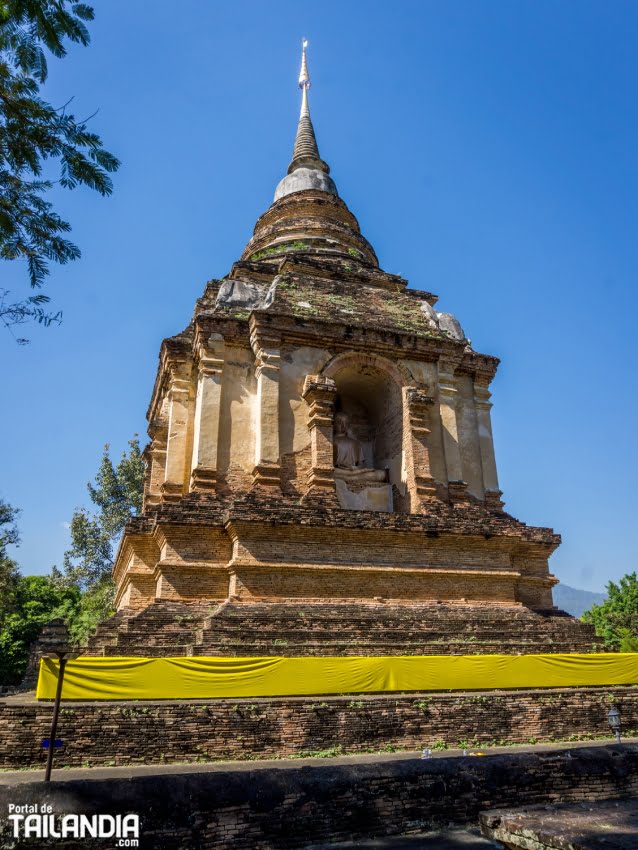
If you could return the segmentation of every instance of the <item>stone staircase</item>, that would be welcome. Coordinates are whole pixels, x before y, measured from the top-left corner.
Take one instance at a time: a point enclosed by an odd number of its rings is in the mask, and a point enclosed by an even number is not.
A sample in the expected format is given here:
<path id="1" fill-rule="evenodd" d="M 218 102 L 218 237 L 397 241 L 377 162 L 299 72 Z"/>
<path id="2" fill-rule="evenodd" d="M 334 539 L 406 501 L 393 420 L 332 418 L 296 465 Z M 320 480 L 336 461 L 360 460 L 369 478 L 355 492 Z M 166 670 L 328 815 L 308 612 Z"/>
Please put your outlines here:
<path id="1" fill-rule="evenodd" d="M 94 635 L 90 638 L 88 646 L 83 654 L 111 656 L 121 655 L 144 656 L 150 657 L 176 655 L 191 655 L 196 641 L 196 632 L 211 611 L 210 604 L 194 604 L 163 602 L 157 602 L 140 611 L 133 609 L 122 609 L 113 616 L 99 625 Z"/>
<path id="2" fill-rule="evenodd" d="M 520 607 L 479 606 L 430 603 L 407 606 L 379 604 L 349 604 L 223 603 L 219 605 L 175 603 L 159 601 L 141 611 L 123 610 L 101 625 L 88 644 L 87 655 L 167 656 L 172 655 L 224 656 L 259 656 L 276 655 L 297 656 L 494 654 L 589 652 L 604 648 L 591 627 L 558 610 L 534 611 Z"/>

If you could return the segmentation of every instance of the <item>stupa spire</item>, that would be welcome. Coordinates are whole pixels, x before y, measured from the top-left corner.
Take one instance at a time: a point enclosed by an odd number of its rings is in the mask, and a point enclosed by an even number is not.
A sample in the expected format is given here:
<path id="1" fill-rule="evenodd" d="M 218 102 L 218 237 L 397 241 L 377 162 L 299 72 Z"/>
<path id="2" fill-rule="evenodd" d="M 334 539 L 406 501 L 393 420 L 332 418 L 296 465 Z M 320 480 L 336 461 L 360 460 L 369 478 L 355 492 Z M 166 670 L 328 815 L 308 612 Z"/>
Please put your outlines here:
<path id="1" fill-rule="evenodd" d="M 320 157 L 309 108 L 308 93 L 311 84 L 307 60 L 308 41 L 303 38 L 301 65 L 298 81 L 302 94 L 300 113 L 293 151 L 293 155 L 285 177 L 278 184 L 275 194 L 275 201 L 289 194 L 311 189 L 327 192 L 334 195 L 338 194 L 335 184 L 329 176 L 330 168 Z"/>
<path id="2" fill-rule="evenodd" d="M 306 90 L 310 88 L 311 84 L 310 78 L 307 66 L 307 59 L 306 52 L 308 44 L 307 38 L 302 39 L 302 59 L 300 73 L 298 83 L 300 88 Z"/>
<path id="3" fill-rule="evenodd" d="M 329 173 L 329 167 L 321 160 L 309 109 L 308 92 L 311 86 L 311 82 L 307 62 L 307 52 L 308 40 L 302 39 L 302 58 L 298 84 L 302 92 L 301 108 L 293 152 L 293 157 L 288 170 L 288 174 L 300 167 L 317 168 L 325 173 Z"/>

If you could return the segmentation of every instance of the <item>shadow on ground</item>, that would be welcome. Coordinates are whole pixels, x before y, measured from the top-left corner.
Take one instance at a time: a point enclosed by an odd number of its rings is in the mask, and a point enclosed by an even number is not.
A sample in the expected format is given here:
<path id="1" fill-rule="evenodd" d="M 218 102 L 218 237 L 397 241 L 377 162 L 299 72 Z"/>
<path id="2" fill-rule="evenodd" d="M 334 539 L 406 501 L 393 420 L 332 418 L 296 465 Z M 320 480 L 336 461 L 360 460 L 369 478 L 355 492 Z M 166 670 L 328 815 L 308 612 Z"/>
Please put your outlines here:
<path id="1" fill-rule="evenodd" d="M 430 832 L 419 835 L 403 836 L 393 836 L 352 842 L 324 845 L 317 845 L 307 850 L 468 850 L 487 850 L 501 846 L 482 838 L 477 830 L 443 830 L 445 831 Z"/>

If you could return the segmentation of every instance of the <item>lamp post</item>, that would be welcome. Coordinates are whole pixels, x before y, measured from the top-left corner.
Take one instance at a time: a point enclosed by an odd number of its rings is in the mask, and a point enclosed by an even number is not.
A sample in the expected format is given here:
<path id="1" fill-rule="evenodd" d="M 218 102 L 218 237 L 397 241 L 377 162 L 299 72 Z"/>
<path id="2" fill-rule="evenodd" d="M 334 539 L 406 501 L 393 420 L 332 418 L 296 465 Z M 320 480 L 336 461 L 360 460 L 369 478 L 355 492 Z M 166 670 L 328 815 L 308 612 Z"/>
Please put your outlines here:
<path id="1" fill-rule="evenodd" d="M 617 743 L 621 744 L 621 720 L 619 711 L 616 705 L 612 705 L 608 713 L 608 723 L 612 730 L 615 734 Z"/>
<path id="2" fill-rule="evenodd" d="M 44 626 L 39 641 L 43 658 L 57 658 L 59 662 L 59 669 L 54 707 L 52 719 L 44 782 L 50 782 L 53 759 L 62 691 L 66 663 L 70 660 L 77 657 L 78 653 L 74 652 L 69 643 L 68 631 L 63 619 L 55 619 Z"/>

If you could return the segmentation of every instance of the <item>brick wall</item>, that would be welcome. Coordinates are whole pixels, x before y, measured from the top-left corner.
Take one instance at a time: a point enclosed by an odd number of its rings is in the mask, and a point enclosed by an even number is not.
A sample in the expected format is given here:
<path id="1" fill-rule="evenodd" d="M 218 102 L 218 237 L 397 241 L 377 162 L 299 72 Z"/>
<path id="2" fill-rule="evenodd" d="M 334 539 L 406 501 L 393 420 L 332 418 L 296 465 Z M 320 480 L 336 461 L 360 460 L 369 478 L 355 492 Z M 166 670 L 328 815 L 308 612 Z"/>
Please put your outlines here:
<path id="1" fill-rule="evenodd" d="M 414 749 L 443 742 L 450 746 L 543 741 L 609 735 L 607 716 L 611 697 L 620 707 L 625 732 L 638 733 L 638 687 L 627 687 L 509 692 L 298 698 L 179 702 L 63 703 L 58 734 L 65 744 L 55 761 L 60 766 L 186 762 L 283 756 L 338 748 L 344 752 L 362 752 L 390 747 Z M 45 759 L 40 742 L 48 736 L 52 709 L 51 703 L 29 704 L 8 700 L 0 704 L 0 768 L 22 768 L 41 765 Z"/>
<path id="2" fill-rule="evenodd" d="M 208 850 L 291 850 L 325 842 L 422 831 L 445 823 L 475 823 L 481 810 L 494 805 L 511 806 L 630 797 L 638 792 L 638 746 L 611 746 L 539 753 L 510 754 L 487 757 L 425 760 L 409 759 L 360 764 L 332 764 L 282 768 L 232 769 L 109 779 L 58 780 L 47 787 L 40 783 L 0 785 L 0 811 L 7 811 L 7 804 L 51 804 L 56 813 L 97 814 L 140 814 L 140 846 L 150 850 L 161 848 Z M 46 847 L 85 850 L 87 841 L 38 840 L 38 850 Z M 91 847 L 114 847 L 112 838 L 101 842 L 92 840 Z M 10 847 L 33 847 L 33 838 L 28 841 Z"/>
<path id="3" fill-rule="evenodd" d="M 224 603 L 217 605 L 162 601 L 151 604 L 142 611 L 122 610 L 114 617 L 103 622 L 89 642 L 88 655 L 210 655 L 239 656 L 286 655 L 294 656 L 369 655 L 498 654 L 589 652 L 598 647 L 593 627 L 557 611 L 532 612 L 522 606 L 418 604 L 403 605 L 342 603 L 336 604 Z M 237 589 L 244 571 L 240 571 L 234 580 Z"/>

